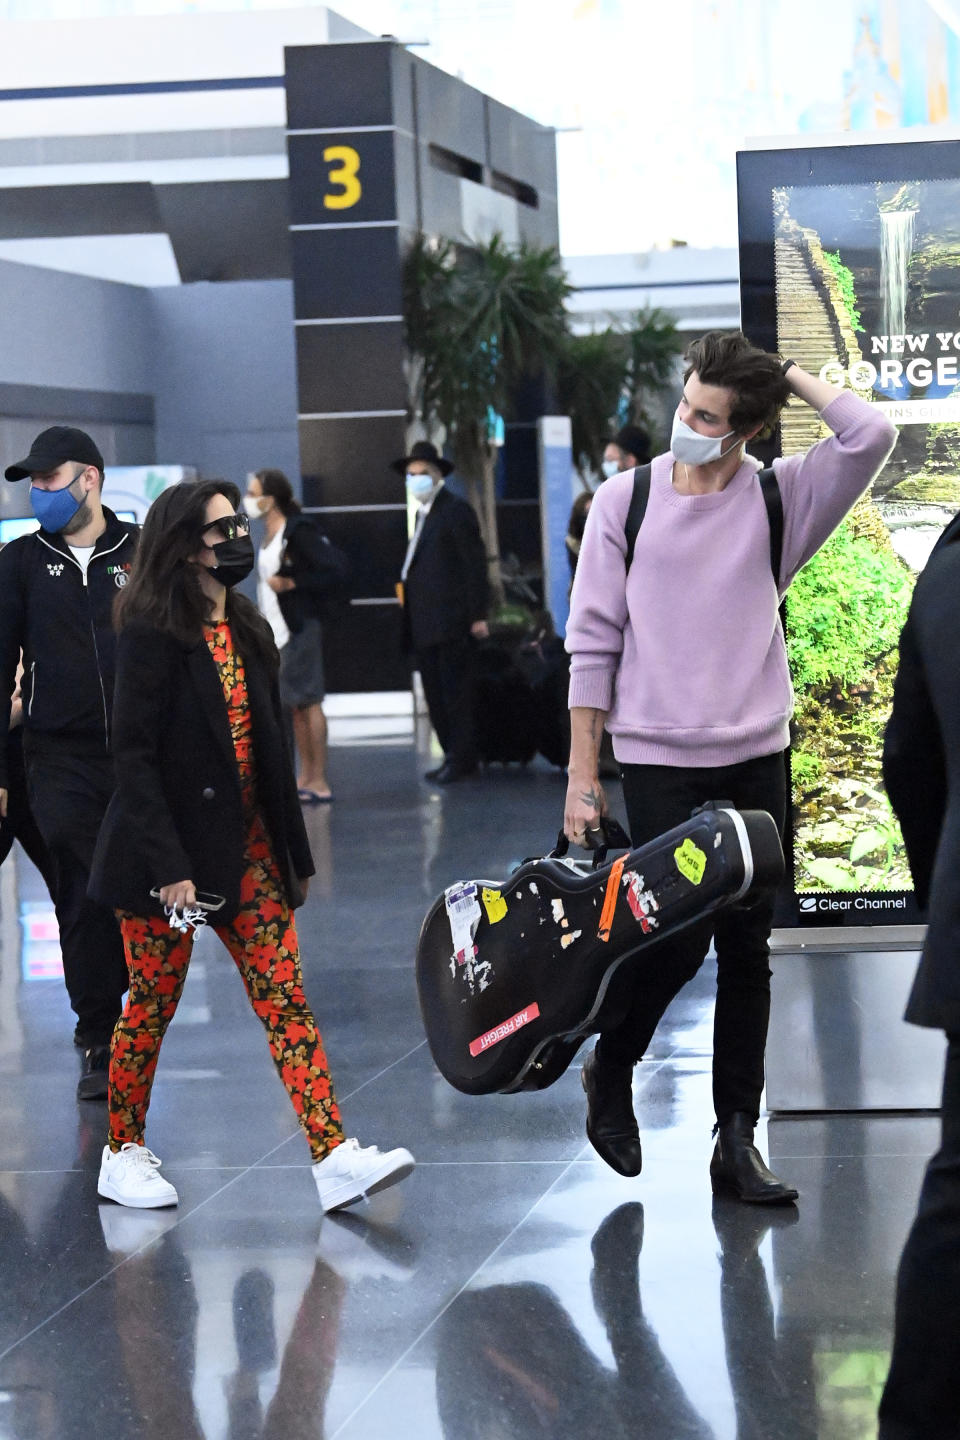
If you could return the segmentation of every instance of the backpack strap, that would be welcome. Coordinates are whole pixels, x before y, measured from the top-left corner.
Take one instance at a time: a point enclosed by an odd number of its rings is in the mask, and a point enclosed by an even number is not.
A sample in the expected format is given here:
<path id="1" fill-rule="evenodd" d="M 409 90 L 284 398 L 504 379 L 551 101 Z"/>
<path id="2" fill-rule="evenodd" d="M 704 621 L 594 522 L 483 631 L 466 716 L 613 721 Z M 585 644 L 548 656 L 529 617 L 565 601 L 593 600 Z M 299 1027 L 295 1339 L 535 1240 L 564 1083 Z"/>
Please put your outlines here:
<path id="1" fill-rule="evenodd" d="M 780 585 L 784 523 L 784 516 L 782 496 L 773 467 L 767 467 L 760 472 L 758 476 L 768 517 L 770 536 L 770 560 L 772 573 L 778 589 Z"/>
<path id="2" fill-rule="evenodd" d="M 633 474 L 633 489 L 625 523 L 626 548 L 625 567 L 628 573 L 632 563 L 637 536 L 645 514 L 649 497 L 651 477 L 651 464 L 635 467 Z"/>

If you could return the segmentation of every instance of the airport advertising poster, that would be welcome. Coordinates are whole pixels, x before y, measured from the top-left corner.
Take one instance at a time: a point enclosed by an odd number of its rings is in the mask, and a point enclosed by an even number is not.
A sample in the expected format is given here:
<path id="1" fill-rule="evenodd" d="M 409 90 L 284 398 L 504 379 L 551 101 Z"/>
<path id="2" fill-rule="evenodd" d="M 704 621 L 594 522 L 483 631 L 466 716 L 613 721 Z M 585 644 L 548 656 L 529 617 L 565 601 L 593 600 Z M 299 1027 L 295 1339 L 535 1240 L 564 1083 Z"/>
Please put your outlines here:
<path id="1" fill-rule="evenodd" d="M 917 919 L 902 837 L 883 788 L 881 768 L 883 733 L 890 710 L 901 630 L 916 578 L 944 526 L 960 507 L 960 179 L 900 179 L 865 183 L 780 185 L 772 188 L 777 350 L 832 383 L 845 386 L 884 411 L 899 428 L 899 444 L 878 478 L 838 531 L 796 579 L 788 597 L 787 634 L 796 705 L 791 754 L 793 886 L 796 924 L 903 923 Z M 781 453 L 795 454 L 831 432 L 810 408 L 792 401 L 781 419 Z"/>

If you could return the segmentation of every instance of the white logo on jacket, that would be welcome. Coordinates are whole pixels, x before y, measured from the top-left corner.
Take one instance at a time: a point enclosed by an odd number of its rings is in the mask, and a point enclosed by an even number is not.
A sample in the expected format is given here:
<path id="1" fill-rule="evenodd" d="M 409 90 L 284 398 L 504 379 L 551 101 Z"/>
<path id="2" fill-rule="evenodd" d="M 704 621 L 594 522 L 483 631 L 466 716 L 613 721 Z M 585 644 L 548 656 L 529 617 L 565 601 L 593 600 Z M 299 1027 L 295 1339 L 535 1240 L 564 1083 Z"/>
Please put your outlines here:
<path id="1" fill-rule="evenodd" d="M 47 568 L 49 573 L 52 577 L 57 578 L 63 573 L 65 561 L 56 564 L 50 563 L 47 564 Z"/>

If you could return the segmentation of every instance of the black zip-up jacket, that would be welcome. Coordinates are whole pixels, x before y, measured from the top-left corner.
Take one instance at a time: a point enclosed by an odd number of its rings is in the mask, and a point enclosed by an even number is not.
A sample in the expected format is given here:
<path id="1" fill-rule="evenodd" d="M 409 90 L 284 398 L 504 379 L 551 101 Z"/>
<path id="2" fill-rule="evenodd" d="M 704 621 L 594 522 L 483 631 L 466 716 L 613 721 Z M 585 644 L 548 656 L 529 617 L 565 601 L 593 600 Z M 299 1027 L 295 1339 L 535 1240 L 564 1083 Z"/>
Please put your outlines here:
<path id="1" fill-rule="evenodd" d="M 97 542 L 85 576 L 63 536 L 41 530 L 14 540 L 0 551 L 0 788 L 7 788 L 6 747 L 11 699 L 22 649 L 24 668 L 22 683 L 24 736 L 77 742 L 85 746 L 102 744 L 109 751 L 116 641 L 111 618 L 114 599 L 125 583 L 135 554 L 139 531 L 136 525 L 121 521 L 105 506 L 106 529 Z"/>

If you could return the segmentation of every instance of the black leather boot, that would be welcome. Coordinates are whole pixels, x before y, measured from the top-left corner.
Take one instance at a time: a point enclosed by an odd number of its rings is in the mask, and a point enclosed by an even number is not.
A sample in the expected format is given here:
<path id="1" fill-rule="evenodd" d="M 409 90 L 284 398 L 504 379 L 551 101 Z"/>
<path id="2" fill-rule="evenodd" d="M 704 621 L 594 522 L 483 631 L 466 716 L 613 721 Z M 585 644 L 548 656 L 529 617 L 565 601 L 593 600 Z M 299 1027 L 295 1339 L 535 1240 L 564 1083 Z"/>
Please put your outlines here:
<path id="1" fill-rule="evenodd" d="M 604 1161 L 620 1175 L 631 1177 L 641 1174 L 642 1154 L 638 1127 L 632 1104 L 632 1065 L 605 1066 L 598 1063 L 595 1049 L 581 1068 L 581 1080 L 587 1099 L 587 1136 L 594 1148 Z"/>
<path id="2" fill-rule="evenodd" d="M 797 1190 L 780 1181 L 769 1169 L 753 1143 L 755 1124 L 750 1115 L 740 1111 L 717 1127 L 717 1140 L 710 1166 L 710 1175 L 714 1193 L 730 1192 L 742 1201 L 757 1204 L 786 1204 L 795 1202 L 798 1197 Z"/>

